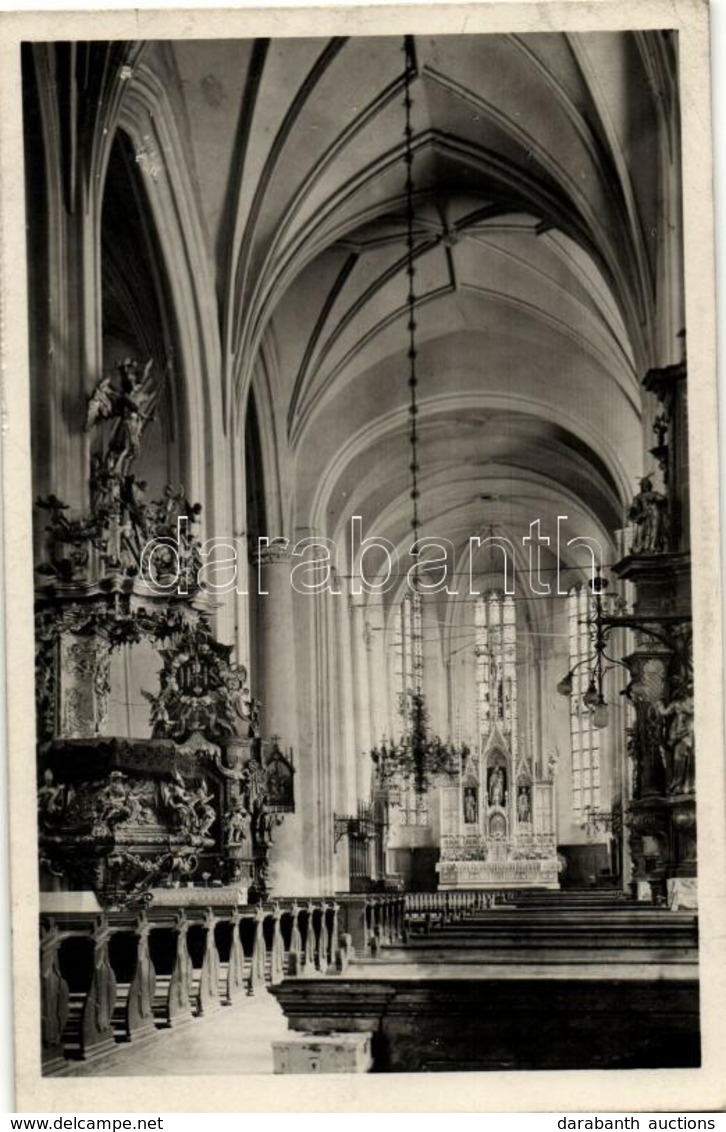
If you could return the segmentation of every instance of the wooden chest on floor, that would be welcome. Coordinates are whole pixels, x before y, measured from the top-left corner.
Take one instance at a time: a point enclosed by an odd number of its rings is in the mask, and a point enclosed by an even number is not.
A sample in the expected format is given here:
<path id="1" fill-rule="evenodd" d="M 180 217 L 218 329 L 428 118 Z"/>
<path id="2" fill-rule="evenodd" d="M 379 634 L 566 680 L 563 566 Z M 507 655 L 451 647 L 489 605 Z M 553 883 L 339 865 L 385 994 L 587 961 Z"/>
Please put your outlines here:
<path id="1" fill-rule="evenodd" d="M 372 1066 L 371 1033 L 332 1033 L 319 1035 L 309 1034 L 291 1034 L 288 1040 L 272 1042 L 274 1069 L 275 1074 L 298 1073 L 368 1073 Z"/>

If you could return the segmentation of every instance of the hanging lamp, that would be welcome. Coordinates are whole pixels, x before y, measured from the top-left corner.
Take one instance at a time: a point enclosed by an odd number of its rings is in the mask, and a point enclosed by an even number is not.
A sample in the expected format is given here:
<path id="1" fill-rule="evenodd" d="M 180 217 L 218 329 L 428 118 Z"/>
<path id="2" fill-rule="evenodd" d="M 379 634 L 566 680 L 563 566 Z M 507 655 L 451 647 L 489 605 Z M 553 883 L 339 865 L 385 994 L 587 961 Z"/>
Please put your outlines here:
<path id="1" fill-rule="evenodd" d="M 468 748 L 446 742 L 432 732 L 423 685 L 423 658 L 421 596 L 419 584 L 419 560 L 417 552 L 413 569 L 410 574 L 413 593 L 411 625 L 412 667 L 412 685 L 400 695 L 400 712 L 406 728 L 397 741 L 384 739 L 371 752 L 378 787 L 389 791 L 389 799 L 400 798 L 399 786 L 411 785 L 419 797 L 427 792 L 433 779 L 441 774 L 456 775 Z M 414 547 L 418 548 L 420 529 L 419 501 L 420 466 L 419 459 L 418 398 L 414 226 L 413 137 L 411 88 L 416 69 L 413 36 L 405 36 L 404 41 L 405 70 L 404 79 L 404 145 L 406 217 L 407 333 L 407 371 L 409 431 L 411 524 Z"/>

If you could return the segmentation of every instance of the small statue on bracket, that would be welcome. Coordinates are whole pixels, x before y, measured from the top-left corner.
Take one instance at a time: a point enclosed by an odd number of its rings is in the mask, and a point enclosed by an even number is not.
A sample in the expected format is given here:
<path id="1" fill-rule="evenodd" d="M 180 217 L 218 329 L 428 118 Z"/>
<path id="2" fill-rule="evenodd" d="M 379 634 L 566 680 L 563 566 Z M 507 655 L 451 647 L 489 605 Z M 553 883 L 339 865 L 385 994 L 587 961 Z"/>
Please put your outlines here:
<path id="1" fill-rule="evenodd" d="M 251 818 L 248 810 L 242 799 L 238 799 L 234 805 L 228 809 L 223 818 L 223 829 L 226 843 L 231 846 L 237 846 L 250 841 L 251 825 Z"/>
<path id="2" fill-rule="evenodd" d="M 45 768 L 43 780 L 43 785 L 39 787 L 37 794 L 39 823 L 41 827 L 53 825 L 61 819 L 66 805 L 66 786 L 62 784 L 55 784 L 53 772 L 50 768 Z"/>
<path id="3" fill-rule="evenodd" d="M 631 555 L 647 554 L 660 554 L 668 549 L 668 500 L 663 494 L 654 490 L 650 476 L 645 476 L 640 481 L 640 489 L 633 499 L 628 512 L 628 519 L 636 526 L 631 548 Z"/>

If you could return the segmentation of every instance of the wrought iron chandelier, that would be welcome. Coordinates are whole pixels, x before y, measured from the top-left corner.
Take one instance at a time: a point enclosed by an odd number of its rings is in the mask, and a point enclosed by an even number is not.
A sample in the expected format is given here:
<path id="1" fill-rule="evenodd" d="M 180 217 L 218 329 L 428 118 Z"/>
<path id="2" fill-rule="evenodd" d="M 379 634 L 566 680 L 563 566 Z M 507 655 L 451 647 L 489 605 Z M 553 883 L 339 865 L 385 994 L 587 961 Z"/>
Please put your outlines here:
<path id="1" fill-rule="evenodd" d="M 584 706 L 591 711 L 593 726 L 600 729 L 609 726 L 609 706 L 604 697 L 604 676 L 615 667 L 623 668 L 632 677 L 632 669 L 626 661 L 608 655 L 606 650 L 610 634 L 617 629 L 633 630 L 659 644 L 675 656 L 684 669 L 688 669 L 687 654 L 689 637 L 679 637 L 679 630 L 689 621 L 686 614 L 659 613 L 657 617 L 618 612 L 614 615 L 606 613 L 603 600 L 608 585 L 599 568 L 588 585 L 593 595 L 592 615 L 577 622 L 589 626 L 592 645 L 591 654 L 574 665 L 557 685 L 557 692 L 567 698 L 572 696 L 574 685 L 574 675 L 580 667 L 589 666 L 589 683 L 582 697 Z M 625 609 L 625 603 L 620 599 L 615 599 L 615 609 Z M 630 685 L 621 693 L 631 698 Z"/>
<path id="2" fill-rule="evenodd" d="M 419 586 L 419 560 L 417 552 L 411 577 L 413 593 L 412 639 L 413 663 L 413 686 L 401 693 L 399 711 L 405 722 L 405 730 L 397 741 L 384 739 L 371 752 L 378 788 L 386 791 L 393 805 L 399 800 L 401 787 L 411 786 L 418 796 L 425 794 L 434 778 L 441 775 L 455 775 L 467 750 L 444 741 L 432 731 L 422 681 L 423 662 L 421 616 L 421 594 Z M 405 72 L 404 77 L 404 103 L 405 115 L 404 144 L 406 216 L 406 272 L 408 280 L 407 307 L 408 368 L 407 372 L 411 487 L 409 492 L 412 508 L 411 526 L 414 546 L 418 551 L 420 527 L 419 507 L 420 483 L 418 412 L 418 382 L 417 367 L 414 223 L 413 140 L 411 87 L 416 68 L 413 37 L 407 35 L 404 39 Z"/>
<path id="3" fill-rule="evenodd" d="M 606 618 L 604 612 L 603 599 L 608 583 L 598 570 L 588 585 L 593 595 L 593 615 L 578 623 L 587 625 L 590 629 L 593 651 L 590 655 L 574 665 L 557 686 L 558 693 L 570 699 L 573 691 L 575 673 L 584 666 L 589 666 L 589 678 L 588 685 L 582 697 L 584 706 L 591 712 L 592 725 L 599 729 L 607 727 L 609 722 L 609 706 L 604 697 L 604 675 L 616 666 L 627 669 L 627 665 L 622 661 L 608 656 L 605 651 L 609 634 L 624 619 Z"/>

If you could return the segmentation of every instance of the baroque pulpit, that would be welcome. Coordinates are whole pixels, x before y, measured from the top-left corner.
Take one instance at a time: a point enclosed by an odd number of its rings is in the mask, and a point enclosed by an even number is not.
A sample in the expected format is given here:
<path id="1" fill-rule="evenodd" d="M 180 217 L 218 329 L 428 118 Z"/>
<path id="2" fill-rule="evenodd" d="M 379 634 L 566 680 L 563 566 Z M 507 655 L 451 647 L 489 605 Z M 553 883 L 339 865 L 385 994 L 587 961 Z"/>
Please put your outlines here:
<path id="1" fill-rule="evenodd" d="M 187 500 L 183 489 L 167 488 L 162 499 L 150 501 L 134 470 L 145 428 L 155 412 L 156 392 L 151 367 L 126 359 L 112 376 L 103 376 L 88 401 L 87 430 L 92 434 L 89 512 L 75 516 L 56 495 L 37 502 L 48 518 L 45 545 L 37 570 L 36 635 L 39 848 L 43 887 L 55 890 L 92 890 L 103 908 L 121 908 L 148 903 L 157 889 L 232 886 L 253 899 L 267 896 L 269 854 L 275 828 L 294 807 L 292 760 L 276 742 L 260 736 L 260 707 L 250 696 L 245 668 L 232 659 L 232 648 L 215 639 L 212 609 L 198 585 L 203 550 L 195 531 L 201 508 Z M 111 664 L 115 653 L 144 643 L 156 660 L 158 687 L 140 689 L 150 707 L 148 736 L 109 734 L 110 702 L 115 695 Z"/>

